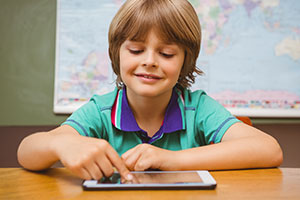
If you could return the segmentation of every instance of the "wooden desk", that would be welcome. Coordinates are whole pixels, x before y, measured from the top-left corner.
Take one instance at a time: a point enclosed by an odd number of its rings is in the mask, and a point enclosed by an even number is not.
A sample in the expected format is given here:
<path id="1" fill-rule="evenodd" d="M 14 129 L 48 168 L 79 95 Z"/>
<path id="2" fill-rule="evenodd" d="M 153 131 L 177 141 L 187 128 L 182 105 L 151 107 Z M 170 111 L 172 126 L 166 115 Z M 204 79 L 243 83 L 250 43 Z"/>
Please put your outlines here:
<path id="1" fill-rule="evenodd" d="M 111 200 L 115 199 L 119 200 L 128 199 L 130 200 L 135 199 L 143 200 L 154 199 L 165 199 L 180 200 L 187 199 L 191 200 L 200 199 L 264 199 L 300 199 L 300 168 L 280 168 L 266 169 L 244 170 L 222 171 L 215 171 L 211 172 L 218 184 L 216 190 L 193 190 L 171 191 L 164 190 L 160 191 L 83 191 L 81 185 L 82 180 L 74 176 L 67 170 L 63 168 L 56 168 L 40 173 L 29 172 L 20 168 L 0 168 L 0 199 L 28 199 L 32 200 L 37 199 L 82 199 L 86 200 L 91 199 L 107 199 Z"/>

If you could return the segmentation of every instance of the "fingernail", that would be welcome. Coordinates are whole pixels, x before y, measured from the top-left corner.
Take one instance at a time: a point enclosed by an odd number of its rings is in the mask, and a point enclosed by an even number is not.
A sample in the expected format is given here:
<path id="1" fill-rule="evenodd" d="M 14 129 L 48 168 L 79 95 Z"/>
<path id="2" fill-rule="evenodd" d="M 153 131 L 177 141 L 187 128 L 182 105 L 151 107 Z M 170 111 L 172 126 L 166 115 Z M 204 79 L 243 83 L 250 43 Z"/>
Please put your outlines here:
<path id="1" fill-rule="evenodd" d="M 127 180 L 129 181 L 133 180 L 133 175 L 129 173 L 127 176 Z"/>

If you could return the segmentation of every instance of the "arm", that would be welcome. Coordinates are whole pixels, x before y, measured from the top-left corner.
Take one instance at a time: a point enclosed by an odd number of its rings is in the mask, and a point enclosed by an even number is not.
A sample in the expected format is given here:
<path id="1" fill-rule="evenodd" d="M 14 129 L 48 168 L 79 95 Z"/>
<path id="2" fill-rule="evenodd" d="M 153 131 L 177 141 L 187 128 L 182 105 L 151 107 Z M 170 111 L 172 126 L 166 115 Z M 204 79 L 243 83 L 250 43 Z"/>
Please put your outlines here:
<path id="1" fill-rule="evenodd" d="M 227 130 L 221 142 L 220 143 L 181 151 L 177 153 L 178 159 L 176 160 L 185 160 L 182 162 L 178 163 L 181 169 L 205 169 L 211 170 L 226 169 L 256 168 L 267 167 L 273 167 L 278 166 L 282 163 L 283 157 L 282 150 L 277 142 L 274 138 L 255 128 L 242 123 L 236 123 Z"/>
<path id="2" fill-rule="evenodd" d="M 210 145 L 179 151 L 171 151 L 162 149 L 148 145 L 141 145 L 130 150 L 122 156 L 125 160 L 128 167 L 137 170 L 144 170 L 150 168 L 158 168 L 162 170 L 196 170 L 205 169 L 209 170 L 232 169 L 267 167 L 272 167 L 279 166 L 283 160 L 282 151 L 276 140 L 272 137 L 257 129 L 242 123 L 236 123 L 227 130 L 221 142 L 217 144 Z"/>
<path id="3" fill-rule="evenodd" d="M 17 154 L 18 160 L 20 164 L 25 168 L 31 170 L 42 170 L 46 169 L 50 167 L 59 160 L 59 159 L 55 153 L 52 148 L 52 142 L 55 137 L 59 132 L 63 132 L 61 136 L 72 134 L 74 134 L 74 128 L 73 130 L 66 127 L 62 128 L 60 127 L 48 132 L 40 132 L 32 134 L 24 138 L 21 142 L 18 149 Z M 75 134 L 79 134 L 76 131 Z"/>
<path id="4" fill-rule="evenodd" d="M 42 170 L 48 168 L 57 161 L 61 160 L 62 164 L 69 169 L 75 174 L 84 179 L 99 179 L 103 176 L 110 176 L 113 172 L 113 167 L 116 167 L 122 176 L 127 179 L 129 172 L 122 160 L 115 151 L 109 144 L 107 141 L 100 139 L 80 136 L 76 130 L 67 125 L 64 125 L 48 132 L 42 132 L 33 134 L 25 138 L 21 143 L 18 150 L 18 162 L 25 168 L 31 170 Z"/>

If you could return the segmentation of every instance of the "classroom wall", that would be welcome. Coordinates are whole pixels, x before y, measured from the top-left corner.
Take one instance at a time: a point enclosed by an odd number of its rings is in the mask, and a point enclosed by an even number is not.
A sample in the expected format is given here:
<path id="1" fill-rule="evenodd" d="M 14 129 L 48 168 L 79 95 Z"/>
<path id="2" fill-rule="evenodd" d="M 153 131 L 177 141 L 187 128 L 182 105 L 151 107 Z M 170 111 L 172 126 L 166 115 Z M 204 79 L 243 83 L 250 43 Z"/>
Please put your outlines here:
<path id="1" fill-rule="evenodd" d="M 53 112 L 54 78 L 55 60 L 55 45 L 56 23 L 56 0 L 0 0 L 0 90 L 1 100 L 0 107 L 0 126 L 23 125 L 57 125 L 66 119 L 67 115 L 55 115 Z M 255 123 L 300 123 L 300 118 L 298 119 L 253 119 Z"/>
<path id="2" fill-rule="evenodd" d="M 53 114 L 54 69 L 55 63 L 55 38 L 56 16 L 56 0 L 0 0 L 0 97 L 0 125 L 54 125 L 63 121 L 67 117 Z"/>
<path id="3" fill-rule="evenodd" d="M 15 154 L 17 145 L 20 140 L 27 135 L 40 129 L 44 130 L 55 127 L 65 120 L 69 116 L 65 115 L 54 115 L 53 110 L 54 80 L 55 56 L 56 13 L 56 0 L 0 0 L 0 142 L 1 152 L 0 168 L 5 163 L 9 165 L 11 163 L 16 164 L 15 158 L 11 159 Z M 286 152 L 292 152 L 296 151 L 300 152 L 300 148 L 295 144 L 295 138 L 300 136 L 300 118 L 295 119 L 269 118 L 252 118 L 254 125 L 267 129 L 271 134 L 275 134 L 279 139 Z M 286 165 L 296 166 L 293 161 L 293 153 L 287 153 L 291 158 Z M 296 159 L 296 163 L 300 168 L 300 161 Z"/>

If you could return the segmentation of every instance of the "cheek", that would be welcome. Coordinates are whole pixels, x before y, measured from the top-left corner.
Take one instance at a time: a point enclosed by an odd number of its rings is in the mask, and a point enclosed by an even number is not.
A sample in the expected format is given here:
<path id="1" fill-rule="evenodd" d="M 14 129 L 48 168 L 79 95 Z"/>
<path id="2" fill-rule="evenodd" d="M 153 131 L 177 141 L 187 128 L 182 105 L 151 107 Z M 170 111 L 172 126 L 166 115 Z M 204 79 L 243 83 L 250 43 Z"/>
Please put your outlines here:
<path id="1" fill-rule="evenodd" d="M 126 75 L 125 77 L 126 71 L 129 71 L 126 69 L 126 65 L 124 65 L 124 62 L 120 62 L 120 75 L 122 80 L 124 81 L 125 78 L 126 80 Z"/>
<path id="2" fill-rule="evenodd" d="M 169 69 L 169 74 L 175 77 L 179 77 L 183 64 L 184 63 L 180 60 L 182 59 L 179 59 L 175 61 L 171 63 L 170 62 Z"/>
<path id="3" fill-rule="evenodd" d="M 125 81 L 128 77 L 128 75 L 132 74 L 135 68 L 135 64 L 133 59 L 128 56 L 128 54 L 120 54 L 120 75 L 123 81 Z"/>
<path id="4" fill-rule="evenodd" d="M 119 64 L 120 62 L 120 72 L 121 74 L 123 70 L 124 72 L 124 68 L 125 70 L 128 64 L 126 63 L 128 63 L 128 59 L 125 58 L 127 57 L 125 53 L 120 52 L 120 59 L 119 57 L 120 61 Z"/>
<path id="5" fill-rule="evenodd" d="M 130 70 L 131 67 L 132 69 L 132 65 L 133 65 L 131 60 L 129 58 L 123 57 L 124 58 L 120 57 L 120 72 L 124 71 L 123 72 L 123 73 L 129 70 Z"/>

